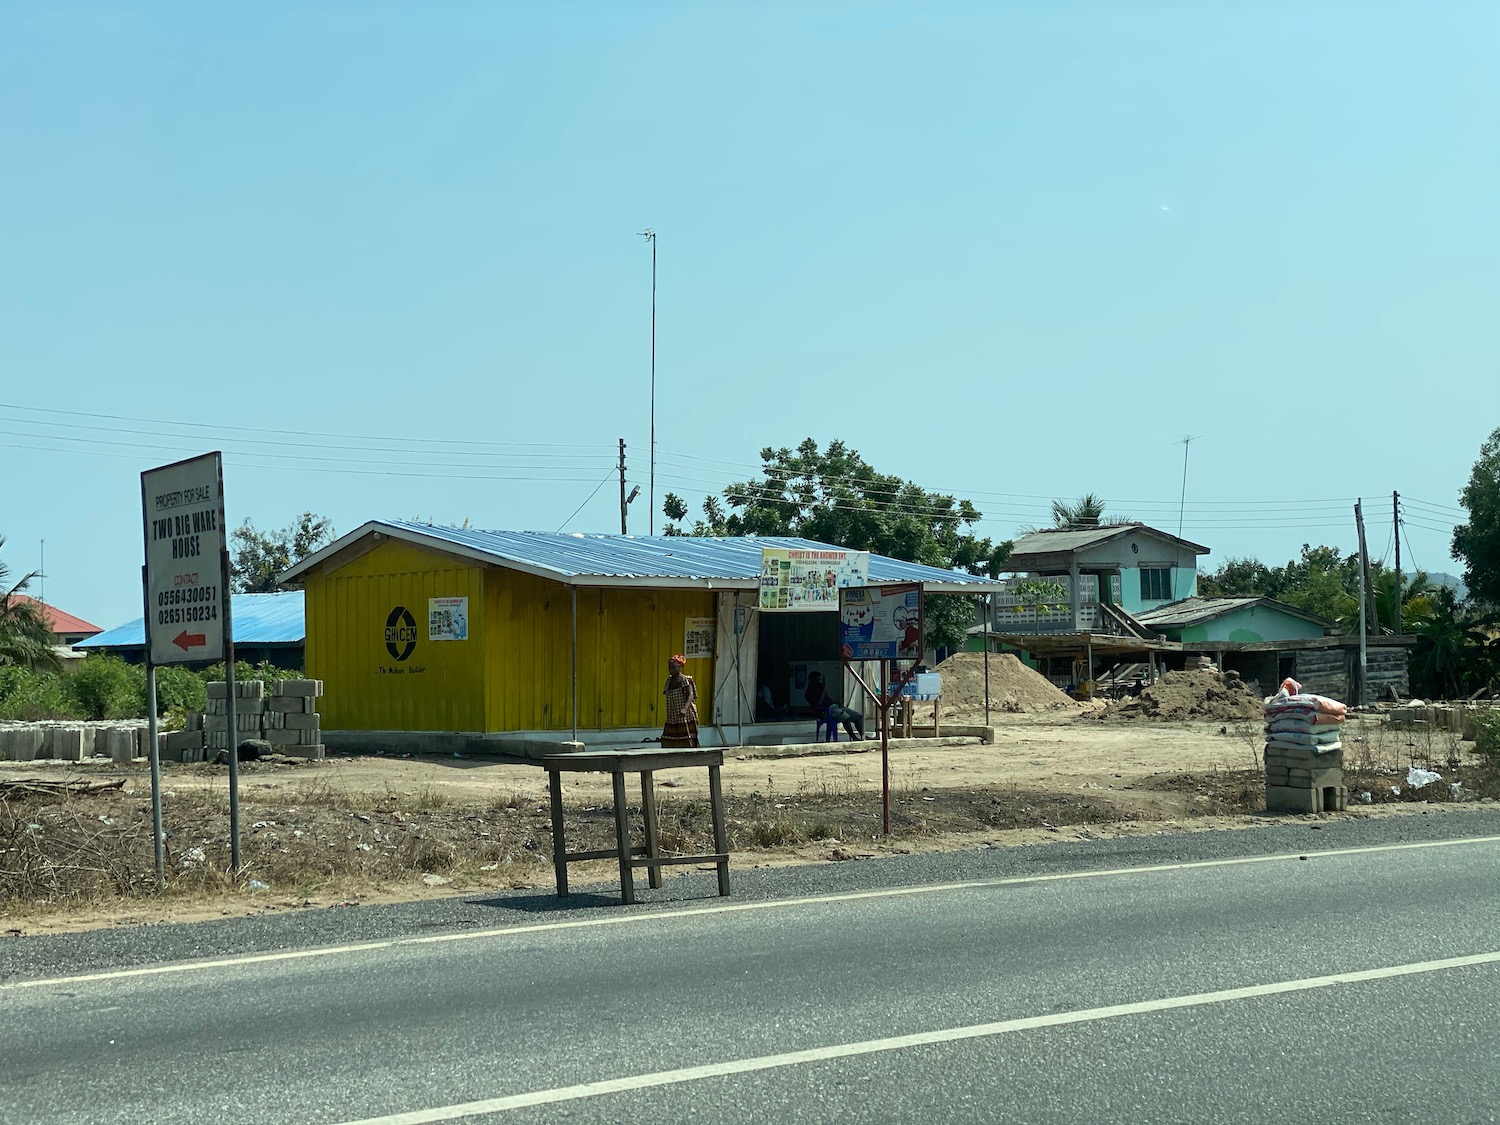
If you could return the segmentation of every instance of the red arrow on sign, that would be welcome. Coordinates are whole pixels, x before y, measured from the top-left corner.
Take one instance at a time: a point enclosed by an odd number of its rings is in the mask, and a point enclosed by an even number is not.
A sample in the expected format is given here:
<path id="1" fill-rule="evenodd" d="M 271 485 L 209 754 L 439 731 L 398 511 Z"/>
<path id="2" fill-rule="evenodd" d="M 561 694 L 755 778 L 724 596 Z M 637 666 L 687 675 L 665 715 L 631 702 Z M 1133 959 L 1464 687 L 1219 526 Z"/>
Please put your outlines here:
<path id="1" fill-rule="evenodd" d="M 193 647 L 206 647 L 206 634 L 189 634 L 185 630 L 172 640 L 176 646 L 185 651 Z"/>

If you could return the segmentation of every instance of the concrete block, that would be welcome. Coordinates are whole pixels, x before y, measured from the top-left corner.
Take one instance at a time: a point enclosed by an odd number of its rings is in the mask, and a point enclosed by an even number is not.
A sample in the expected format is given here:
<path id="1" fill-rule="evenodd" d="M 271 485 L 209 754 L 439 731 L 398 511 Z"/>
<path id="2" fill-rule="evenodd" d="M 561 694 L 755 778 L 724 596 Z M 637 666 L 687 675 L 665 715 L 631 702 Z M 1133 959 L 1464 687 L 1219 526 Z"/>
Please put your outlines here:
<path id="1" fill-rule="evenodd" d="M 204 731 L 204 747 L 212 749 L 228 749 L 228 733 L 225 729 L 218 731 Z"/>
<path id="2" fill-rule="evenodd" d="M 203 728 L 203 713 L 194 713 L 186 715 L 184 730 L 201 731 Z"/>
<path id="3" fill-rule="evenodd" d="M 1266 772 L 1266 781 L 1268 785 L 1285 786 L 1289 784 L 1289 771 L 1284 768 L 1272 767 L 1267 767 Z"/>
<path id="4" fill-rule="evenodd" d="M 255 732 L 261 730 L 262 716 L 257 714 L 237 714 L 236 719 L 236 730 L 243 732 Z"/>
<path id="5" fill-rule="evenodd" d="M 325 758 L 325 747 L 322 743 L 310 745 L 290 745 L 278 747 L 278 752 L 286 756 L 297 757 L 319 760 Z"/>
<path id="6" fill-rule="evenodd" d="M 92 754 L 92 744 L 85 753 L 84 745 L 83 728 L 77 727 L 56 727 L 46 730 L 46 740 L 50 748 L 47 756 L 53 759 L 78 762 Z"/>
<path id="7" fill-rule="evenodd" d="M 269 711 L 263 717 L 264 721 L 263 726 L 264 730 L 284 729 L 288 726 L 285 721 L 287 717 L 287 714 L 277 711 Z"/>
<path id="8" fill-rule="evenodd" d="M 27 727 L 0 727 L 0 760 L 17 761 L 29 761 L 34 759 L 41 743 L 39 732 Z"/>
<path id="9" fill-rule="evenodd" d="M 272 691 L 273 696 L 315 698 L 323 695 L 323 684 L 322 680 L 302 679 L 277 681 L 273 684 Z"/>
<path id="10" fill-rule="evenodd" d="M 315 712 L 316 708 L 315 702 L 311 697 L 291 696 L 275 696 L 267 701 L 268 711 L 274 713 L 296 713 Z"/>
<path id="11" fill-rule="evenodd" d="M 134 759 L 137 747 L 136 735 L 134 729 L 114 727 L 105 730 L 105 746 L 113 764 L 127 765 Z"/>
<path id="12" fill-rule="evenodd" d="M 265 730 L 265 740 L 271 743 L 279 749 L 285 746 L 290 746 L 310 744 L 319 741 L 317 731 L 304 731 L 279 728 Z M 304 737 L 311 734 L 311 738 Z"/>
<path id="13" fill-rule="evenodd" d="M 1321 793 L 1315 789 L 1274 786 L 1267 785 L 1266 811 L 1274 812 L 1313 813 L 1322 811 L 1321 804 Z"/>
<path id="14" fill-rule="evenodd" d="M 286 729 L 311 730 L 317 730 L 320 725 L 320 716 L 315 713 L 308 714 L 288 713 L 281 716 L 282 720 L 282 727 Z"/>
<path id="15" fill-rule="evenodd" d="M 227 715 L 205 715 L 203 718 L 203 725 L 202 729 L 206 732 L 222 732 L 228 730 L 228 719 Z"/>
<path id="16" fill-rule="evenodd" d="M 228 714 L 228 707 L 227 698 L 210 696 L 205 702 L 204 714 L 210 716 L 223 716 Z"/>
<path id="17" fill-rule="evenodd" d="M 1343 785 L 1343 771 L 1339 769 L 1307 770 L 1303 769 L 1292 769 L 1287 771 L 1289 778 L 1289 784 L 1299 787 L 1318 788 Z"/>
<path id="18" fill-rule="evenodd" d="M 259 700 L 265 697 L 265 682 L 258 680 L 247 680 L 245 681 L 237 681 L 235 685 L 235 694 L 237 699 L 252 700 Z"/>
<path id="19" fill-rule="evenodd" d="M 181 750 L 201 748 L 204 744 L 204 732 L 184 730 L 185 731 L 168 732 L 162 737 L 166 749 L 180 754 Z"/>

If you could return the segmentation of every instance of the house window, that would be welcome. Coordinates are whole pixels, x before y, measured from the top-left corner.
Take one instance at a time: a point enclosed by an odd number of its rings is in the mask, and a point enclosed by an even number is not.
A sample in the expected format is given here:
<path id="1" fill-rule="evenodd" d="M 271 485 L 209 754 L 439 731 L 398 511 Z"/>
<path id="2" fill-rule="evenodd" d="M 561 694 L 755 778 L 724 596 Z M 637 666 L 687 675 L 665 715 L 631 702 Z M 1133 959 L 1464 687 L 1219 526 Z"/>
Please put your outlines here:
<path id="1" fill-rule="evenodd" d="M 1141 601 L 1169 601 L 1173 599 L 1172 586 L 1172 568 L 1140 568 Z"/>

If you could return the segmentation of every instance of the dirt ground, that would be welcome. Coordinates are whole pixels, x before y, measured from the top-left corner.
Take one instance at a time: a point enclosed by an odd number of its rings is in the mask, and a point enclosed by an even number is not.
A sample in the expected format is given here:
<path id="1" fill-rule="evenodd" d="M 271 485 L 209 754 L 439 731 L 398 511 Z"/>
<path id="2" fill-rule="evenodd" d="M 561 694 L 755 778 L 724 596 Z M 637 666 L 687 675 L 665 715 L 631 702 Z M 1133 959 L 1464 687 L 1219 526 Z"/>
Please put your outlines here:
<path id="1" fill-rule="evenodd" d="M 0 784 L 26 777 L 124 781 L 120 790 L 84 796 L 15 795 L 0 800 L 0 935 L 413 899 L 467 890 L 551 886 L 550 818 L 544 774 L 538 767 L 480 759 L 350 756 L 309 763 L 244 763 L 241 768 L 241 820 L 246 871 L 237 883 L 224 874 L 228 862 L 227 767 L 167 764 L 164 768 L 164 821 L 168 834 L 168 887 L 156 890 L 150 843 L 149 777 L 145 765 L 0 763 Z M 892 836 L 881 835 L 881 759 L 877 743 L 852 743 L 840 754 L 762 760 L 731 750 L 723 772 L 734 867 L 862 859 L 884 854 L 1264 824 L 1259 723 L 1099 723 L 1072 706 L 995 715 L 995 745 L 895 749 L 891 753 Z M 1500 796 L 1500 778 L 1465 755 L 1456 739 L 1407 736 L 1380 723 L 1352 724 L 1346 733 L 1346 777 L 1355 816 L 1390 814 L 1417 802 L 1478 800 Z M 705 770 L 657 773 L 662 844 L 670 852 L 711 851 Z M 564 775 L 569 847 L 580 850 L 608 846 L 614 840 L 608 775 Z M 1402 783 L 1412 762 L 1439 769 L 1445 781 L 1415 791 Z M 572 867 L 575 884 L 614 879 L 612 860 Z"/>

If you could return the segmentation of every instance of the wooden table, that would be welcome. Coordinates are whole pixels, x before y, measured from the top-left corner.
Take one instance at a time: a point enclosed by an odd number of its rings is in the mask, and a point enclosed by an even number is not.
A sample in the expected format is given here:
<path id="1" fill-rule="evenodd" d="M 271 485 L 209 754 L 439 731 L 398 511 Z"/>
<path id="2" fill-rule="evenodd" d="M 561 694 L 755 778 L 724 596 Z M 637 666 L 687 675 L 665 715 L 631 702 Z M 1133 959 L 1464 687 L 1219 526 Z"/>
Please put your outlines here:
<path id="1" fill-rule="evenodd" d="M 633 868 L 646 867 L 650 888 L 661 887 L 661 867 L 713 860 L 717 867 L 719 895 L 729 896 L 728 854 L 720 771 L 723 760 L 722 748 L 593 751 L 545 756 L 541 761 L 549 776 L 555 874 L 559 898 L 568 895 L 567 862 L 611 858 L 618 859 L 623 904 L 635 902 Z M 715 853 L 662 858 L 659 850 L 653 775 L 657 770 L 693 767 L 708 767 Z M 568 853 L 565 846 L 561 775 L 565 772 L 602 772 L 611 774 L 616 831 L 616 848 Z M 626 774 L 640 773 L 646 846 L 631 848 L 626 805 Z"/>

